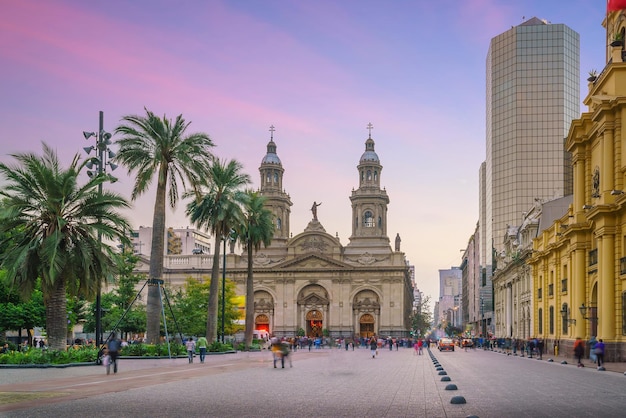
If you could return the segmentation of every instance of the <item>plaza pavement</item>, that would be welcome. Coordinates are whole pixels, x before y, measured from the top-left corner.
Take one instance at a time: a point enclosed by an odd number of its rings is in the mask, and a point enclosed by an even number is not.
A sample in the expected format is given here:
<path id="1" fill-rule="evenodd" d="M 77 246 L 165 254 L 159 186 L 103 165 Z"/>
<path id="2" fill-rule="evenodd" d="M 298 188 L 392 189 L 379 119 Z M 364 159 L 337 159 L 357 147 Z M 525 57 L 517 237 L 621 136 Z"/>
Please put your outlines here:
<path id="1" fill-rule="evenodd" d="M 367 349 L 348 351 L 335 349 L 303 350 L 293 354 L 293 368 L 273 369 L 270 352 L 262 352 L 207 356 L 207 362 L 188 364 L 187 359 L 139 360 L 120 360 L 120 373 L 107 376 L 102 366 L 36 369 L 0 369 L 0 416 L 13 417 L 86 416 L 99 417 L 135 416 L 140 417 L 488 417 L 626 417 L 626 365 L 607 364 L 607 371 L 602 372 L 590 367 L 579 369 L 573 363 L 561 364 L 562 358 L 549 363 L 547 355 L 541 360 L 510 356 L 496 352 L 477 350 L 448 352 L 424 351 L 424 355 L 416 356 L 411 348 L 397 351 L 382 350 L 374 360 Z M 451 403 L 453 399 L 466 401 L 460 404 Z M 456 385 L 456 390 L 445 390 L 450 385 Z M 441 381 L 442 377 L 450 377 L 450 382 Z M 436 370 L 435 360 L 443 370 Z"/>

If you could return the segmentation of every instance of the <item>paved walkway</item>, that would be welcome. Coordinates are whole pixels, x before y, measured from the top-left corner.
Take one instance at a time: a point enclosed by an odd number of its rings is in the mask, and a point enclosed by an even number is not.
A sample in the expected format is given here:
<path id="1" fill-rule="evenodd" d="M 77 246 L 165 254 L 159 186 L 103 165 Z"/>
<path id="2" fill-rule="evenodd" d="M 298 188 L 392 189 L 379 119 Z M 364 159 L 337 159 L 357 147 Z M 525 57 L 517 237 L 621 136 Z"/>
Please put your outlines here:
<path id="1" fill-rule="evenodd" d="M 626 379 L 622 370 L 600 372 L 590 367 L 581 369 L 572 364 L 534 360 L 480 350 L 433 353 L 415 356 L 412 349 L 382 350 L 375 360 L 365 348 L 353 351 L 323 349 L 297 352 L 293 356 L 293 368 L 273 369 L 269 352 L 245 353 L 207 357 L 205 364 L 188 364 L 187 359 L 143 360 L 121 360 L 119 373 L 107 376 L 101 366 L 79 367 L 60 369 L 0 369 L 0 416 L 17 417 L 83 416 L 192 417 L 282 417 L 305 416 L 328 417 L 487 417 L 623 416 Z M 451 403 L 454 398 L 466 400 L 464 404 Z M 459 386 L 453 390 L 446 390 L 449 384 Z M 435 360 L 446 373 L 436 369 Z M 442 381 L 449 376 L 450 382 Z"/>

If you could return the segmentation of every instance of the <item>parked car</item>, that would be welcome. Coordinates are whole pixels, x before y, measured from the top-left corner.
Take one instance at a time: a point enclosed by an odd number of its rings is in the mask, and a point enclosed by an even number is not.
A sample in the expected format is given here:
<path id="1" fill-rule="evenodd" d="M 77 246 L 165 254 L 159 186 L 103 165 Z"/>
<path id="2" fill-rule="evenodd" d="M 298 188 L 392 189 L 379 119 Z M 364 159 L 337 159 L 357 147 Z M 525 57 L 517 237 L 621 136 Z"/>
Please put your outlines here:
<path id="1" fill-rule="evenodd" d="M 438 347 L 439 351 L 450 350 L 450 351 L 454 351 L 454 342 L 452 339 L 448 338 L 440 338 L 438 342 Z"/>

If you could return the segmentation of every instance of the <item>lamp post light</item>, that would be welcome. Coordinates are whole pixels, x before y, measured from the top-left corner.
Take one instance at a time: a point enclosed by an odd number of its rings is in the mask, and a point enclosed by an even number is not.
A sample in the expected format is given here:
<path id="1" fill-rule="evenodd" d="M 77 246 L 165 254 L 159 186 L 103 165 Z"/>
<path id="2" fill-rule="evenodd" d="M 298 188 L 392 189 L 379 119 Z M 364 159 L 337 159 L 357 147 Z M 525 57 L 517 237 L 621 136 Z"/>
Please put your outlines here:
<path id="1" fill-rule="evenodd" d="M 231 230 L 230 234 L 223 237 L 223 258 L 222 281 L 222 295 L 221 318 L 221 341 L 224 345 L 225 341 L 225 295 L 226 273 L 226 244 L 228 240 L 233 240 L 232 234 L 235 232 Z"/>
<path id="2" fill-rule="evenodd" d="M 98 155 L 90 159 L 85 165 L 88 169 L 87 173 L 90 178 L 94 176 L 100 176 L 105 174 L 105 166 L 108 164 L 111 170 L 115 170 L 118 166 L 106 160 L 108 156 L 109 159 L 114 157 L 116 154 L 107 147 L 112 144 L 111 139 L 112 135 L 104 130 L 103 125 L 103 111 L 99 111 L 99 129 L 97 133 L 87 131 L 83 131 L 83 135 L 86 141 L 95 136 L 96 145 L 82 148 L 89 155 L 94 149 Z M 96 317 L 95 320 L 96 346 L 99 348 L 103 341 L 102 336 L 101 315 L 102 317 L 101 296 L 101 277 L 97 277 L 97 283 L 96 306 L 95 313 Z M 103 183 L 98 184 L 98 193 L 102 196 L 103 188 Z M 101 245 L 102 237 L 100 232 L 98 232 L 98 240 Z M 109 175 L 109 181 L 114 182 L 118 180 Z M 95 166 L 98 170 L 92 170 Z"/>
<path id="3" fill-rule="evenodd" d="M 221 322 L 221 341 L 223 345 L 225 341 L 224 334 L 225 336 L 225 288 L 226 266 L 226 245 L 227 239 L 225 236 L 223 239 L 223 266 L 222 273 L 223 271 L 222 278 L 222 291 Z"/>
<path id="4" fill-rule="evenodd" d="M 482 297 L 480 297 L 480 301 L 481 317 L 481 331 L 483 338 L 486 338 L 486 333 L 484 315 L 484 302 Z"/>

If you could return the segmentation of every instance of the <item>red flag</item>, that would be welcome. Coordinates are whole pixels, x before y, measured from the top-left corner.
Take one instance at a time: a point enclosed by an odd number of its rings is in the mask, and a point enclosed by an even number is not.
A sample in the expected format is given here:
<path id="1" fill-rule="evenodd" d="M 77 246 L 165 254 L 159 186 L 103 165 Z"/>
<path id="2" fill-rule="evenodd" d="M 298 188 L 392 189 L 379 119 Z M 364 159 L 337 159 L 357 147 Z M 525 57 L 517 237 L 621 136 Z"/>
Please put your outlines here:
<path id="1" fill-rule="evenodd" d="M 607 0 L 607 13 L 620 10 L 626 9 L 626 0 Z"/>

